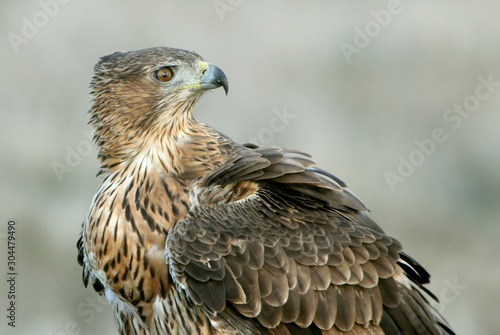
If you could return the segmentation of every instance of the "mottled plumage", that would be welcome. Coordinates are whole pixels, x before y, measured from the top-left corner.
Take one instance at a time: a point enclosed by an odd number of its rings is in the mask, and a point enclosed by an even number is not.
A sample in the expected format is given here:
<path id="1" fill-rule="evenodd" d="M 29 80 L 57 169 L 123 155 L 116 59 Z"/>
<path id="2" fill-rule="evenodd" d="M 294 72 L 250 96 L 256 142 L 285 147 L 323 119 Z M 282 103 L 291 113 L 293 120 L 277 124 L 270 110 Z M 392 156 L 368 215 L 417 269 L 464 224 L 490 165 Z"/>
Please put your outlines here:
<path id="1" fill-rule="evenodd" d="M 367 215 L 364 204 L 350 192 L 342 181 L 318 167 L 309 155 L 298 151 L 238 144 L 209 126 L 194 119 L 190 112 L 204 91 L 223 86 L 227 93 L 227 79 L 220 69 L 205 62 L 196 53 L 170 48 L 153 48 L 139 51 L 115 53 L 100 59 L 91 83 L 93 102 L 90 112 L 100 159 L 99 174 L 103 179 L 84 222 L 78 248 L 85 286 L 91 283 L 97 292 L 106 296 L 112 305 L 119 334 L 453 334 L 444 320 L 430 305 L 423 294 L 436 298 L 422 286 L 429 281 L 429 274 L 414 260 L 402 252 L 400 242 L 386 235 Z"/>

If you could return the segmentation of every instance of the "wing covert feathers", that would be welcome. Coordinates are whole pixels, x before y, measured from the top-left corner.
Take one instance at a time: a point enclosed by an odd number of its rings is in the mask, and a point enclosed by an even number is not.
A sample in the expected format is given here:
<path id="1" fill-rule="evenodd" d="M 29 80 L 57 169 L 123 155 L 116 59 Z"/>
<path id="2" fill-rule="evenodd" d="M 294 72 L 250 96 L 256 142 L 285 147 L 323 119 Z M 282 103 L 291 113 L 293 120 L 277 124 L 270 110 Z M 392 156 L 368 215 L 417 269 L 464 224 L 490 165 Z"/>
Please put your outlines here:
<path id="1" fill-rule="evenodd" d="M 401 247 L 398 241 L 385 235 L 379 227 L 364 214 L 365 207 L 352 193 L 346 192 L 345 184 L 321 170 L 311 167 L 314 163 L 308 155 L 275 148 L 244 151 L 227 164 L 204 177 L 198 185 L 196 196 L 201 197 L 212 192 L 225 192 L 226 198 L 241 182 L 251 182 L 256 184 L 254 193 L 236 201 L 218 201 L 215 205 L 198 198 L 199 206 L 192 206 L 190 214 L 172 228 L 167 239 L 168 261 L 172 277 L 194 302 L 216 321 L 231 311 L 258 322 L 266 328 L 275 329 L 279 324 L 295 325 L 301 328 L 313 327 L 326 332 L 330 329 L 356 333 L 355 329 L 376 333 L 386 326 L 419 334 L 441 334 L 427 302 L 409 281 L 398 281 L 398 277 L 404 276 L 398 263 L 403 262 L 415 272 L 409 279 L 420 286 L 428 280 L 425 270 L 407 256 L 400 257 Z M 241 332 L 237 320 L 233 316 L 232 327 Z M 303 189 L 310 190 L 305 195 Z"/>

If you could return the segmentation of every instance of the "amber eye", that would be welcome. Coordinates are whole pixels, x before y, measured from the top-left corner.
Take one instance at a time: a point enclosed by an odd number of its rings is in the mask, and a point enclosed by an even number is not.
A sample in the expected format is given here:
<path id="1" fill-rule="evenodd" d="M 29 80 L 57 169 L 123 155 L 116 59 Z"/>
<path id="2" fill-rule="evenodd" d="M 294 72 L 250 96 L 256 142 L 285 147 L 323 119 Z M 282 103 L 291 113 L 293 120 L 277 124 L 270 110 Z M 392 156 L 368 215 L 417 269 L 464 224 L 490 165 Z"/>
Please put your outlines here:
<path id="1" fill-rule="evenodd" d="M 156 75 L 157 79 L 163 82 L 167 82 L 171 80 L 173 76 L 173 72 L 171 68 L 169 67 L 163 67 L 156 71 Z"/>

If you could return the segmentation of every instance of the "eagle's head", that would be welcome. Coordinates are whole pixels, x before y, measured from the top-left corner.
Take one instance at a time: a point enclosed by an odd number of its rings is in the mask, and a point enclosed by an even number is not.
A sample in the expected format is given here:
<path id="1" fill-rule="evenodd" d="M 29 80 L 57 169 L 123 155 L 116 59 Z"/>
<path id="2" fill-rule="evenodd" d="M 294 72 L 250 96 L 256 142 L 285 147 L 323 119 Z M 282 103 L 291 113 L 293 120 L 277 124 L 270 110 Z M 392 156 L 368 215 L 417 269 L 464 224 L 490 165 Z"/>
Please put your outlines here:
<path id="1" fill-rule="evenodd" d="M 228 82 L 224 73 L 220 68 L 206 62 L 196 52 L 164 47 L 156 47 L 137 51 L 117 52 L 100 58 L 94 69 L 94 76 L 90 85 L 93 98 L 91 110 L 91 122 L 95 127 L 95 140 L 98 147 L 101 161 L 112 156 L 116 157 L 137 149 L 136 143 L 144 140 L 143 136 L 150 136 L 153 132 L 173 133 L 180 128 L 182 123 L 192 118 L 191 110 L 201 95 L 208 90 L 223 87 L 227 95 Z"/>

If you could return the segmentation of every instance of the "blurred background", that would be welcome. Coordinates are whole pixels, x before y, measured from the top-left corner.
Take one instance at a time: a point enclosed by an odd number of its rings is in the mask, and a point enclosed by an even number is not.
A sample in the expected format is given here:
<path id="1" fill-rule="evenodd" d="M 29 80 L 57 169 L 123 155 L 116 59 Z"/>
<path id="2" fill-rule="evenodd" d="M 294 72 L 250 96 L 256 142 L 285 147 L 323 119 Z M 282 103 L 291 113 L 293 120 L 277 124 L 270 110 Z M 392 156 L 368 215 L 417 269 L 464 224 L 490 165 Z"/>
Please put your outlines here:
<path id="1" fill-rule="evenodd" d="M 88 86 L 97 58 L 117 51 L 159 46 L 171 46 L 193 50 L 224 70 L 231 85 L 227 98 L 221 89 L 205 95 L 195 109 L 195 116 L 238 141 L 292 147 L 311 153 L 321 167 L 340 177 L 371 208 L 373 218 L 433 275 L 430 289 L 442 300 L 438 308 L 459 334 L 497 334 L 500 265 L 499 258 L 500 140 L 500 2 L 492 0 L 467 1 L 251 1 L 231 0 L 199 1 L 88 1 L 50 0 L 0 1 L 0 67 L 1 181 L 0 272 L 6 276 L 0 282 L 1 334 L 117 334 L 109 306 L 91 290 L 83 288 L 75 244 L 98 183 L 96 151 L 87 125 L 90 96 Z M 7 327 L 7 220 L 16 221 L 17 281 L 17 327 Z"/>

